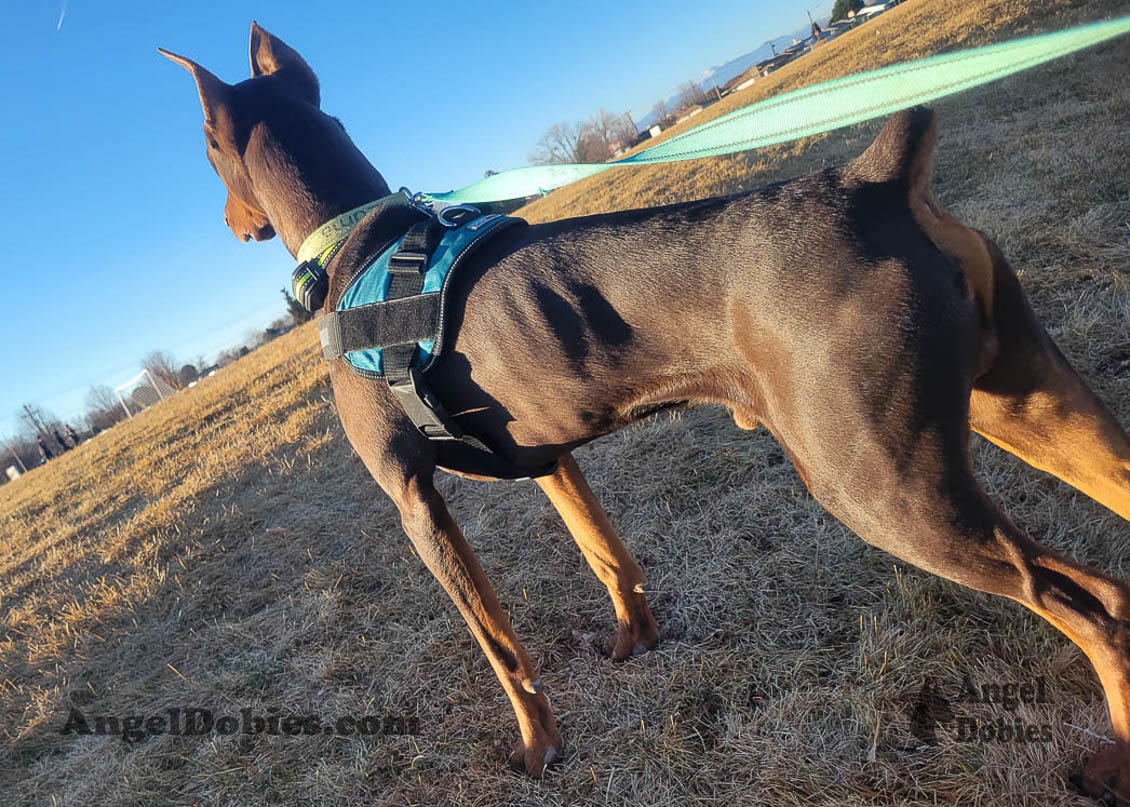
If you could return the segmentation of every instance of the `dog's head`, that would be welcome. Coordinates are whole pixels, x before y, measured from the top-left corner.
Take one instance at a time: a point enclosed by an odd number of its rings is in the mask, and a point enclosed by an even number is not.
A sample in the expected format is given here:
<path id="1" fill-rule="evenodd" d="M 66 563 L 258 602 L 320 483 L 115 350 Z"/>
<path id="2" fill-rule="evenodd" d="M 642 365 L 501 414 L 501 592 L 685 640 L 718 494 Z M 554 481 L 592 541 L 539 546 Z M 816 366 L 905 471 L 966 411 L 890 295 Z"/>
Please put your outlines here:
<path id="1" fill-rule="evenodd" d="M 317 119 L 333 120 L 319 111 L 320 93 L 316 76 L 300 55 L 285 43 L 253 22 L 250 34 L 250 54 L 251 78 L 231 86 L 192 60 L 159 48 L 160 53 L 188 70 L 195 80 L 204 116 L 204 132 L 207 158 L 226 188 L 225 223 L 241 240 L 266 240 L 276 235 L 272 219 L 272 188 L 257 175 L 258 163 L 273 161 L 265 152 L 280 152 L 278 133 L 295 129 L 294 121 Z M 285 155 L 275 155 L 289 162 Z"/>

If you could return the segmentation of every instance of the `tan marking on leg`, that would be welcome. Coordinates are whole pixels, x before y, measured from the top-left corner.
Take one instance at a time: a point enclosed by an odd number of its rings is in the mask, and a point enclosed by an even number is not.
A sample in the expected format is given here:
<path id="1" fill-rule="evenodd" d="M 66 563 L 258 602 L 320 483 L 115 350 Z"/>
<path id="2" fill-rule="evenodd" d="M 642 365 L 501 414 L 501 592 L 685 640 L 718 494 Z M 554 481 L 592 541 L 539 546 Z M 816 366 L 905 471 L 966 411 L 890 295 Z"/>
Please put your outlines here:
<path id="1" fill-rule="evenodd" d="M 657 629 L 642 591 L 645 580 L 643 573 L 619 538 L 607 515 L 588 485 L 575 461 L 569 453 L 560 457 L 558 469 L 551 475 L 540 477 L 536 481 L 557 510 L 596 576 L 607 587 L 613 603 L 620 631 L 613 647 L 613 658 L 625 659 L 640 648 L 651 648 L 657 637 Z"/>
<path id="2" fill-rule="evenodd" d="M 1092 663 L 1103 689 L 1115 739 L 1115 745 L 1089 761 L 1084 771 L 1083 783 L 1086 790 L 1098 798 L 1107 790 L 1126 803 L 1130 803 L 1130 588 L 1123 582 L 1076 563 L 1023 536 L 1011 526 L 997 532 L 998 540 L 1019 576 L 1021 591 L 1006 594 L 1049 622 L 1080 648 Z"/>
<path id="3" fill-rule="evenodd" d="M 997 445 L 1038 468 L 1057 476 L 1130 521 L 1130 440 L 1119 424 L 1069 367 L 1064 367 L 1047 380 L 1046 388 L 1021 396 L 996 395 L 975 389 L 971 398 L 971 425 L 975 430 Z"/>
<path id="4" fill-rule="evenodd" d="M 514 708 L 522 738 L 511 757 L 512 764 L 535 776 L 542 776 L 546 765 L 560 752 L 561 742 L 552 711 L 530 658 L 516 636 L 508 618 L 476 556 L 438 494 L 429 485 L 401 506 L 405 529 L 424 562 L 455 603 L 496 673 Z"/>

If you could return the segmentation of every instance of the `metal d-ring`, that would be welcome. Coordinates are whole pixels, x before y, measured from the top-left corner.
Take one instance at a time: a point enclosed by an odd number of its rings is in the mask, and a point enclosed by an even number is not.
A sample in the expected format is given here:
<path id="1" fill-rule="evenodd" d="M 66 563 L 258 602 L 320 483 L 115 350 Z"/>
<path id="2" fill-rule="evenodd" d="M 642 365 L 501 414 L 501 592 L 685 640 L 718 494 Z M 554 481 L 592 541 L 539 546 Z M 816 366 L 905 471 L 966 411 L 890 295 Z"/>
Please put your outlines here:
<path id="1" fill-rule="evenodd" d="M 477 208 L 473 206 L 465 204 L 454 204 L 443 208 L 436 214 L 437 220 L 444 226 L 450 228 L 458 227 L 462 223 L 457 219 L 460 214 L 468 214 L 478 217 L 482 212 Z M 449 214 L 453 214 L 457 217 L 453 219 L 448 218 Z"/>

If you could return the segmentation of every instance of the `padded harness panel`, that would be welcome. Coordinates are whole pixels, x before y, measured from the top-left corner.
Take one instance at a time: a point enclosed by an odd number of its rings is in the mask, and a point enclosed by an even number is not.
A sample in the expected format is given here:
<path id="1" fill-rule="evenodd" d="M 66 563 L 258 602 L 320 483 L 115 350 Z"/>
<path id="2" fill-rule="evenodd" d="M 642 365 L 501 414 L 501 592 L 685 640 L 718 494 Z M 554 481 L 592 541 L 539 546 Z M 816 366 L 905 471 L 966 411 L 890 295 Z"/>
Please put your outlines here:
<path id="1" fill-rule="evenodd" d="M 489 237 L 512 225 L 526 223 L 522 219 L 488 213 L 444 232 L 427 265 L 419 294 L 387 301 L 390 282 L 389 260 L 400 248 L 403 239 L 399 239 L 385 250 L 353 279 L 342 295 L 335 311 L 318 320 L 324 355 L 328 360 L 343 355 L 351 369 L 366 377 L 384 377 L 382 357 L 384 349 L 398 345 L 417 344 L 414 364 L 422 371 L 429 369 L 442 353 L 445 341 L 445 308 L 447 290 L 455 269 Z"/>

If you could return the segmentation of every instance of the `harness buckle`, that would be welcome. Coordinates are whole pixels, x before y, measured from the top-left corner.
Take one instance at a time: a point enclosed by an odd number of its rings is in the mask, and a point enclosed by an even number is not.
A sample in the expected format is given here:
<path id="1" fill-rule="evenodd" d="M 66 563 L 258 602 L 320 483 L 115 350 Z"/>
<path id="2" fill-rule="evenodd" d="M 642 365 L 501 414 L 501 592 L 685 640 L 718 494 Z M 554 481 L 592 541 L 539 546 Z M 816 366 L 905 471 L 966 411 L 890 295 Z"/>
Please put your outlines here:
<path id="1" fill-rule="evenodd" d="M 429 255 L 423 252 L 411 251 L 402 251 L 394 253 L 389 259 L 387 267 L 389 274 L 404 275 L 413 275 L 423 274 L 426 270 L 429 259 Z"/>
<path id="2" fill-rule="evenodd" d="M 389 388 L 415 426 L 427 437 L 432 440 L 459 440 L 464 434 L 461 428 L 453 422 L 443 406 L 434 396 L 423 382 L 421 378 L 419 367 L 414 363 L 408 369 L 406 376 L 394 380 L 388 379 Z"/>

